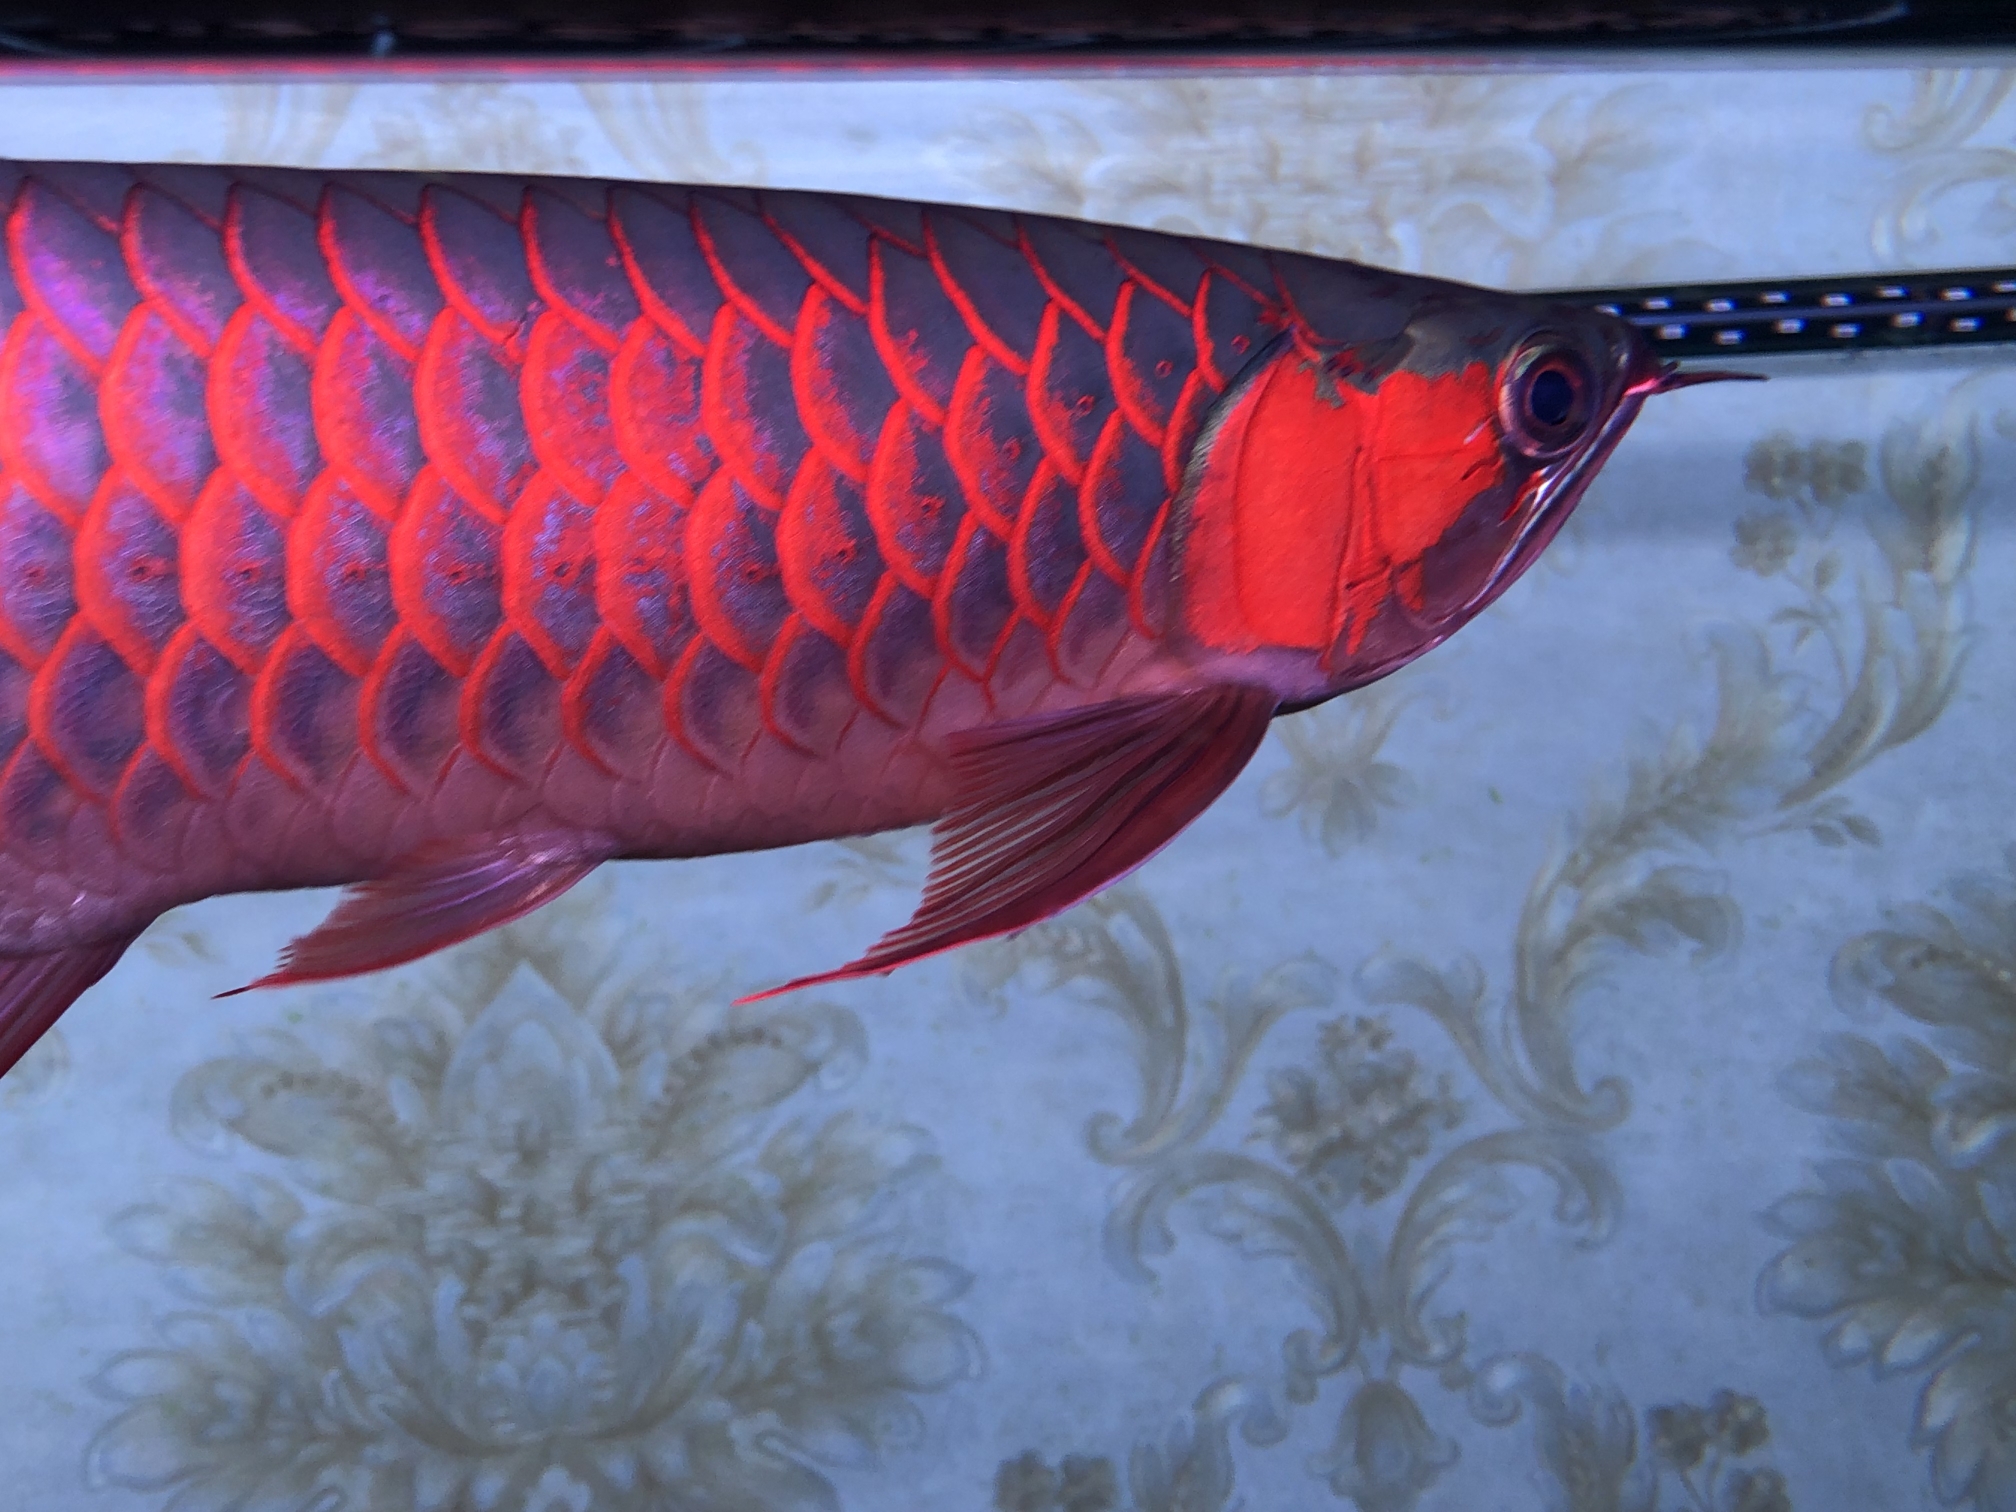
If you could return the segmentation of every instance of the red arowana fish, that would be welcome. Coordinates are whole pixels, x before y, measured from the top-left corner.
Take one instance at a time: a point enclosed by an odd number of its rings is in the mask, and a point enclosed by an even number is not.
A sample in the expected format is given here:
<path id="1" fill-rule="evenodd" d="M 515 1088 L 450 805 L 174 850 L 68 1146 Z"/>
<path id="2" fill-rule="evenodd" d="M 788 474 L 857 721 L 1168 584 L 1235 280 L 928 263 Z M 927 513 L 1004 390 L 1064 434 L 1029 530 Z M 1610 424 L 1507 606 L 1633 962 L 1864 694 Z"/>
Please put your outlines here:
<path id="1" fill-rule="evenodd" d="M 1718 375 L 1677 373 L 1623 322 L 1595 312 L 1291 254 L 1040 218 L 820 195 L 515 178 L 22 164 L 0 170 L 7 257 L 0 309 L 0 1072 L 165 909 L 217 893 L 347 883 L 353 890 L 261 985 L 331 978 L 403 962 L 524 913 L 614 857 L 694 857 L 936 821 L 932 872 L 915 919 L 826 980 L 863 974 L 1037 921 L 1120 877 L 1163 846 L 1232 782 L 1275 715 L 1371 682 L 1437 644 L 1499 595 L 1547 543 L 1649 395 Z"/>

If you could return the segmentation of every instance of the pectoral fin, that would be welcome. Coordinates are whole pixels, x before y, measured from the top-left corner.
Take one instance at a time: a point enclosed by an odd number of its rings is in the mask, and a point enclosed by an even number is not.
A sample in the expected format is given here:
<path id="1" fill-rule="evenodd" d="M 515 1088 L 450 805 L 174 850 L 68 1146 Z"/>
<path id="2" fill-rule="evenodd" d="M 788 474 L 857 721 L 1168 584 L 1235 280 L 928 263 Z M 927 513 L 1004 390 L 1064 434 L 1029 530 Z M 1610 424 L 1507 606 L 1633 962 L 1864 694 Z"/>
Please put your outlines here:
<path id="1" fill-rule="evenodd" d="M 549 835 L 450 843 L 418 852 L 390 875 L 351 886 L 322 925 L 288 945 L 277 970 L 222 997 L 258 988 L 334 979 L 399 965 L 516 919 L 566 892 L 612 854 L 613 848 L 591 838 Z"/>
<path id="2" fill-rule="evenodd" d="M 128 936 L 32 956 L 0 958 L 0 1077 L 16 1064 L 74 1001 L 112 969 L 136 936 Z"/>
<path id="3" fill-rule="evenodd" d="M 1196 691 L 1137 698 L 983 728 L 954 738 L 951 748 L 958 796 L 934 829 L 931 871 L 914 918 L 846 966 L 755 995 L 758 999 L 797 988 L 887 972 L 898 965 L 1038 923 L 1126 875 L 1166 845 L 1228 787 L 1257 749 L 1276 707 L 1276 697 L 1263 689 L 1226 684 Z"/>

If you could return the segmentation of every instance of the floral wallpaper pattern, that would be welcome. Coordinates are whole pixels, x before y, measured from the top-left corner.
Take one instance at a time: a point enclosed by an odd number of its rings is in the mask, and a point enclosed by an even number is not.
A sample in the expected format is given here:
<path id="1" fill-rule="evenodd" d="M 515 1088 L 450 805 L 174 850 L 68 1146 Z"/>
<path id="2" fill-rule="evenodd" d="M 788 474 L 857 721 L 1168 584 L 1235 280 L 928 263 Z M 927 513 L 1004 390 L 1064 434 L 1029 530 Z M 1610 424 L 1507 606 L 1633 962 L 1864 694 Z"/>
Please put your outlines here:
<path id="1" fill-rule="evenodd" d="M 1942 1501 L 1998 1509 L 2016 1506 L 2016 1449 L 2008 1427 L 2016 1399 L 2016 1182 L 2009 1139 L 2016 1123 L 2016 845 L 1999 870 L 1959 878 L 1943 889 L 1945 908 L 1924 904 L 1893 909 L 1888 925 L 1846 940 L 1831 963 L 1830 987 L 1840 1007 L 1869 1021 L 1886 1009 L 1925 1031 L 1883 1043 L 1861 1034 L 1831 1032 L 1783 1076 L 1786 1097 L 1829 1122 L 1835 1156 L 1817 1165 L 1809 1185 L 1776 1201 L 1766 1216 L 1770 1231 L 1790 1242 L 1759 1276 L 1759 1308 L 1829 1323 L 1821 1345 L 1830 1363 L 1923 1379 L 1910 1434 L 1915 1447 L 1929 1452 L 1933 1482 Z"/>
<path id="2" fill-rule="evenodd" d="M 936 1256 L 910 1254 L 889 1216 L 936 1164 L 928 1134 L 844 1109 L 779 1120 L 806 1088 L 842 1086 L 867 1049 L 855 1015 L 812 1003 L 721 1012 L 706 983 L 675 996 L 619 973 L 591 892 L 453 956 L 330 1055 L 284 1030 L 185 1072 L 172 1093 L 170 1126 L 192 1148 L 240 1141 L 279 1159 L 287 1175 L 231 1187 L 192 1177 L 112 1217 L 118 1243 L 159 1268 L 172 1292 L 204 1309 L 161 1319 L 159 1346 L 122 1351 L 92 1382 L 95 1393 L 121 1407 L 86 1449 L 93 1481 L 241 1506 L 568 1508 L 820 1507 L 832 1498 L 820 1462 L 859 1460 L 923 1432 L 914 1394 L 936 1392 L 975 1373 L 979 1342 L 949 1307 L 971 1278 Z"/>
<path id="3" fill-rule="evenodd" d="M 1229 1512 L 1266 1506 L 1644 1512 L 1916 1507 L 2016 1512 L 2016 765 L 2016 359 L 1786 359 L 1763 391 L 1702 390 L 1649 411 L 1546 562 L 1466 635 L 1384 685 L 1279 724 L 1252 772 L 1139 877 L 1034 930 L 878 981 L 733 1009 L 738 990 L 837 959 L 907 912 L 924 867 L 921 835 L 881 836 L 773 855 L 618 868 L 546 911 L 431 962 L 348 984 L 214 1001 L 327 906 L 324 894 L 218 900 L 169 916 L 0 1089 L 0 1452 L 23 1505 L 161 1512 Z M 1768 67 L 1329 68 L 1180 74 L 391 76 L 123 84 L 23 76 L 0 87 L 0 152 L 511 170 L 844 187 L 1193 229 L 1518 286 L 1991 261 L 2016 242 L 2016 65 L 1913 69 L 1781 60 Z"/>

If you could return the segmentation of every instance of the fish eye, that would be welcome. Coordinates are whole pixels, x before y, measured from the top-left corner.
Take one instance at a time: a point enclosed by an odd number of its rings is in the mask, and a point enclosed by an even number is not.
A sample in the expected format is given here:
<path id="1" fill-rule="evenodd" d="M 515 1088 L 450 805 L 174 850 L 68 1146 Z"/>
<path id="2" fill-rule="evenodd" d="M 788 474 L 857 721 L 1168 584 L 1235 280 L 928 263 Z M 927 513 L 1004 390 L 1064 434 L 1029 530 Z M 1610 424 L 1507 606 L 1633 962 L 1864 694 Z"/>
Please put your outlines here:
<path id="1" fill-rule="evenodd" d="M 1591 363 L 1575 348 L 1557 337 L 1540 337 L 1521 346 L 1504 367 L 1498 400 L 1503 433 L 1516 449 L 1539 461 L 1567 453 L 1586 438 L 1595 422 L 1597 384 Z"/>

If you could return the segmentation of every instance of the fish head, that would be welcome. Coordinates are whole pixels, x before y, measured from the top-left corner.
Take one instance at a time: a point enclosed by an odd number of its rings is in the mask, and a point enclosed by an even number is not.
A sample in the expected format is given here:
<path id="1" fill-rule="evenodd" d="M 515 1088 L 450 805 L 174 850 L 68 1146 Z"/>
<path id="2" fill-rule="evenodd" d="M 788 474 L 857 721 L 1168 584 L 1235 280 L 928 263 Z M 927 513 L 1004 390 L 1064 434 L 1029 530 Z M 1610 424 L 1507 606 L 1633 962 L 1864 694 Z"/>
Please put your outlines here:
<path id="1" fill-rule="evenodd" d="M 1661 360 L 1638 329 L 1602 311 L 1442 285 L 1401 328 L 1367 342 L 1318 344 L 1286 331 L 1234 380 L 1204 425 L 1177 502 L 1172 563 L 1179 635 L 1206 660 L 1235 659 L 1239 676 L 1262 678 L 1292 706 L 1315 702 L 1380 678 L 1440 643 L 1501 595 L 1553 540 L 1650 395 L 1735 374 L 1686 373 Z"/>

